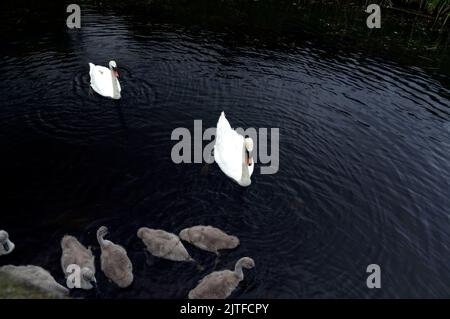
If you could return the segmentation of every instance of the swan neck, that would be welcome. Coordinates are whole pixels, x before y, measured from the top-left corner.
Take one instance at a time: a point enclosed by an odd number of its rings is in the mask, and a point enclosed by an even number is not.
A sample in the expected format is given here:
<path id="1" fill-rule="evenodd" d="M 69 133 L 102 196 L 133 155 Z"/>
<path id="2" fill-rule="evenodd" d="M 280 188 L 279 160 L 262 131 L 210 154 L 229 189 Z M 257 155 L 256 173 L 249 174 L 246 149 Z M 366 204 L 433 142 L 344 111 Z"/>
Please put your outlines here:
<path id="1" fill-rule="evenodd" d="M 118 81 L 112 69 L 111 72 L 112 81 L 113 93 L 113 97 L 117 97 L 119 96 Z"/>
<path id="2" fill-rule="evenodd" d="M 247 163 L 246 162 L 246 153 L 245 142 L 243 146 L 243 151 L 242 168 L 242 172 L 241 183 L 244 185 L 248 185 L 251 183 L 249 171 L 249 167 Z"/>
<path id="3" fill-rule="evenodd" d="M 238 261 L 235 267 L 235 271 L 234 271 L 241 281 L 242 279 L 243 281 L 244 276 L 242 268 L 242 265 L 240 261 Z"/>
<path id="4" fill-rule="evenodd" d="M 103 237 L 105 236 L 99 233 L 97 233 L 97 239 L 100 246 L 102 249 L 105 245 L 105 241 Z"/>

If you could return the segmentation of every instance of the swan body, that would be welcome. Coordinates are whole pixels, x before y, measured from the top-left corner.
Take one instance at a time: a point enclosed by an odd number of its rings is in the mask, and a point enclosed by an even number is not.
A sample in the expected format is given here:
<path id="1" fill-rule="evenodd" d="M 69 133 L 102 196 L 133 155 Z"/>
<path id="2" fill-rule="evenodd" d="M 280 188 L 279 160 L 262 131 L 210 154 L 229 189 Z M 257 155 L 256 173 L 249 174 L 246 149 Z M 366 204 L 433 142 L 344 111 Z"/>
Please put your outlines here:
<path id="1" fill-rule="evenodd" d="M 250 154 L 253 149 L 253 140 L 248 137 L 245 138 L 232 129 L 228 121 L 225 116 L 224 112 L 222 112 L 217 123 L 216 136 L 214 148 L 214 157 L 216 162 L 222 171 L 229 177 L 236 181 L 240 185 L 245 187 L 251 185 L 251 180 L 250 178 L 253 173 L 254 167 L 254 163 Z"/>
<path id="2" fill-rule="evenodd" d="M 35 287 L 52 295 L 59 298 L 66 297 L 70 291 L 68 289 L 56 282 L 56 281 L 50 273 L 44 269 L 38 266 L 31 265 L 25 266 L 19 266 L 7 265 L 0 268 L 0 272 L 10 276 L 21 283 Z"/>
<path id="3" fill-rule="evenodd" d="M 102 66 L 95 65 L 89 62 L 90 72 L 89 70 L 90 80 L 90 85 L 94 91 L 101 95 L 105 97 L 109 97 L 113 99 L 121 99 L 121 88 L 120 84 L 118 80 L 118 76 L 117 65 L 115 61 L 109 61 L 109 68 Z"/>
<path id="4" fill-rule="evenodd" d="M 185 261 L 194 262 L 194 259 L 190 256 L 188 252 L 177 235 L 158 229 L 152 229 L 145 227 L 143 227 L 138 230 L 137 235 L 144 243 L 148 251 L 154 256 L 166 259 L 173 261 Z"/>
<path id="5" fill-rule="evenodd" d="M 4 230 L 0 230 L 0 256 L 9 254 L 14 250 L 15 246 L 10 240 L 9 238 L 9 234 L 5 231 Z"/>
<path id="6" fill-rule="evenodd" d="M 229 235 L 217 228 L 210 226 L 199 225 L 188 228 L 182 230 L 179 235 L 180 238 L 203 250 L 204 250 L 218 254 L 218 251 L 224 249 L 231 249 L 236 248 L 239 244 L 239 240 L 237 237 Z"/>
<path id="7" fill-rule="evenodd" d="M 95 259 L 90 249 L 87 248 L 83 245 L 73 236 L 65 235 L 61 241 L 62 254 L 61 261 L 61 265 L 66 278 L 68 277 L 69 273 L 67 273 L 68 266 L 74 264 L 79 266 L 81 270 L 81 276 L 80 281 L 81 285 L 81 289 L 89 290 L 96 286 L 95 272 L 96 272 L 94 263 Z"/>
<path id="8" fill-rule="evenodd" d="M 131 285 L 134 279 L 132 264 L 128 256 L 126 251 L 123 247 L 103 238 L 108 232 L 108 230 L 104 225 L 97 230 L 97 239 L 100 245 L 101 251 L 101 268 L 105 275 L 112 281 L 121 288 L 125 288 Z"/>
<path id="9" fill-rule="evenodd" d="M 234 271 L 228 270 L 216 271 L 209 274 L 199 281 L 197 286 L 189 292 L 188 297 L 190 299 L 225 299 L 230 296 L 232 292 L 236 289 L 240 282 L 244 279 L 243 268 L 250 269 L 254 267 L 255 263 L 253 259 L 248 257 L 244 257 L 237 261 Z"/>

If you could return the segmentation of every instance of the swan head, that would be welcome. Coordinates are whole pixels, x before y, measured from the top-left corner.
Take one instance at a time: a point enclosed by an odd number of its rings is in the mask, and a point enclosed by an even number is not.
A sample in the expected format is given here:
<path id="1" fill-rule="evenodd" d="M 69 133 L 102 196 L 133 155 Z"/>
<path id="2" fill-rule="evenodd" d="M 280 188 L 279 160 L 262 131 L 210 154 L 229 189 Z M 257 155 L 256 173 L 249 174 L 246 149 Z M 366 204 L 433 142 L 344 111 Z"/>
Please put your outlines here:
<path id="1" fill-rule="evenodd" d="M 114 76 L 119 77 L 118 69 L 117 64 L 114 60 L 111 60 L 109 63 L 109 67 L 112 72 L 113 72 Z"/>
<path id="2" fill-rule="evenodd" d="M 81 270 L 81 277 L 83 281 L 84 290 L 85 289 L 89 289 L 96 288 L 97 286 L 97 284 L 94 272 L 89 268 L 85 267 L 84 266 Z"/>
<path id="3" fill-rule="evenodd" d="M 138 238 L 142 239 L 147 231 L 147 228 L 146 227 L 142 227 L 138 229 L 137 234 Z"/>
<path id="4" fill-rule="evenodd" d="M 179 236 L 182 240 L 189 241 L 190 238 L 189 237 L 188 228 L 184 228 L 186 229 L 181 230 L 179 234 Z"/>
<path id="5" fill-rule="evenodd" d="M 104 238 L 108 233 L 109 232 L 107 227 L 105 226 L 101 226 L 97 231 L 97 239 L 100 244 L 104 241 Z"/>
<path id="6" fill-rule="evenodd" d="M 252 138 L 246 135 L 244 141 L 244 143 L 246 151 L 246 162 L 248 166 L 251 166 L 252 164 L 252 158 L 250 154 L 253 150 L 254 145 L 253 140 Z"/>
<path id="7" fill-rule="evenodd" d="M 188 228 L 184 228 L 186 229 L 181 230 L 179 234 L 179 237 L 183 240 L 189 242 L 195 242 L 201 240 L 202 236 L 202 234 L 198 232 L 194 231 L 192 232 L 188 231 L 191 230 Z"/>
<path id="8" fill-rule="evenodd" d="M 15 247 L 13 243 L 9 240 L 9 235 L 6 231 L 2 230 L 0 230 L 0 255 L 4 254 L 2 255 L 8 254 L 13 251 L 14 247 Z"/>
<path id="9" fill-rule="evenodd" d="M 238 262 L 242 267 L 247 269 L 251 269 L 255 267 L 255 263 L 253 259 L 249 257 L 242 257 Z"/>
<path id="10" fill-rule="evenodd" d="M 244 140 L 245 145 L 246 149 L 248 152 L 252 152 L 253 150 L 254 142 L 253 144 L 253 139 L 250 137 L 246 136 Z"/>

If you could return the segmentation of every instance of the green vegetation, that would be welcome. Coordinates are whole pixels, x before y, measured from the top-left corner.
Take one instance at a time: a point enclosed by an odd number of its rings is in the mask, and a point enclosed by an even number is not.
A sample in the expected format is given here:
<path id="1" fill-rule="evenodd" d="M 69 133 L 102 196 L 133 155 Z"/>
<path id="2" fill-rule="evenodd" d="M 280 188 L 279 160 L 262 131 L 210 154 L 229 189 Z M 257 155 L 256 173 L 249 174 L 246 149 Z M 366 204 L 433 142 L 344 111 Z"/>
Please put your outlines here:
<path id="1" fill-rule="evenodd" d="M 391 0 L 383 0 L 381 4 L 388 7 L 392 7 L 400 9 L 412 9 L 411 13 L 423 13 L 431 15 L 434 19 L 434 26 L 442 28 L 446 25 L 450 17 L 450 0 L 397 0 L 399 1 Z"/>

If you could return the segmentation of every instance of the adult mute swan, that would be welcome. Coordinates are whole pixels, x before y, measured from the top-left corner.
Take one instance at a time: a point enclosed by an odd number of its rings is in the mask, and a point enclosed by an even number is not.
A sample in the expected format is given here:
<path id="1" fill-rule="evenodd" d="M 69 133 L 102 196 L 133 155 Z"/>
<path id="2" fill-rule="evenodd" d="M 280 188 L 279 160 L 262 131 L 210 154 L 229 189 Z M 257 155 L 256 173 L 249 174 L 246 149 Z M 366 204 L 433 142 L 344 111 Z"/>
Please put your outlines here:
<path id="1" fill-rule="evenodd" d="M 250 154 L 253 149 L 253 140 L 249 137 L 244 137 L 233 130 L 225 116 L 224 112 L 222 112 L 218 121 L 217 124 L 216 136 L 214 148 L 214 157 L 221 170 L 229 177 L 236 181 L 240 185 L 245 187 L 251 185 L 251 180 L 250 178 L 254 169 L 254 163 L 251 155 Z"/>
<path id="2" fill-rule="evenodd" d="M 89 63 L 90 69 L 90 84 L 94 91 L 101 95 L 105 97 L 109 97 L 115 99 L 121 99 L 121 88 L 120 84 L 118 80 L 119 75 L 116 62 L 112 60 L 109 63 L 109 69 L 105 67 L 96 65 Z"/>
<path id="3" fill-rule="evenodd" d="M 15 246 L 9 239 L 9 236 L 7 232 L 3 230 L 0 230 L 0 256 L 2 255 L 6 255 L 10 253 L 14 250 Z"/>
<path id="4" fill-rule="evenodd" d="M 216 271 L 209 274 L 199 281 L 198 285 L 189 292 L 188 297 L 190 299 L 224 299 L 230 296 L 232 292 L 236 289 L 240 282 L 244 279 L 243 268 L 250 269 L 255 267 L 255 263 L 253 259 L 249 257 L 243 257 L 237 261 L 234 271 L 228 270 Z"/>

